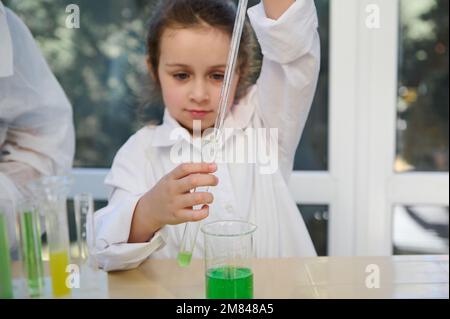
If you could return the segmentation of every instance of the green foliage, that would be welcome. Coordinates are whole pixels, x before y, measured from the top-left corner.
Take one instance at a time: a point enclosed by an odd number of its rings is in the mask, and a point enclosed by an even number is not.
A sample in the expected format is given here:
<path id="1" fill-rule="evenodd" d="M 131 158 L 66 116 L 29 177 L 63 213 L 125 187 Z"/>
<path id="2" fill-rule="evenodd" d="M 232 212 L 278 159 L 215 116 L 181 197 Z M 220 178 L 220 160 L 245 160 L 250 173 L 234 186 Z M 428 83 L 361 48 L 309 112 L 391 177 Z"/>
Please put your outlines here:
<path id="1" fill-rule="evenodd" d="M 106 0 L 96 1 L 80 0 L 76 2 L 80 9 L 80 29 L 70 29 L 65 27 L 66 14 L 66 6 L 75 2 L 64 0 L 55 1 L 13 0 L 4 2 L 23 19 L 30 29 L 41 48 L 47 60 L 73 105 L 75 122 L 77 130 L 77 149 L 75 165 L 91 167 L 109 167 L 116 152 L 129 136 L 142 125 L 137 111 L 146 104 L 143 100 L 149 83 L 145 63 L 146 22 L 151 12 L 152 1 L 112 1 Z M 151 108 L 145 118 L 161 118 L 161 108 Z"/>
<path id="2" fill-rule="evenodd" d="M 424 171 L 448 171 L 449 127 L 448 63 L 449 59 L 448 27 L 449 23 L 448 16 L 449 4 L 448 0 L 428 0 L 429 8 L 418 16 L 417 20 L 403 19 L 401 32 L 402 36 L 401 41 L 402 49 L 400 57 L 399 84 L 403 93 L 401 102 L 405 105 L 401 107 L 399 117 L 405 120 L 408 126 L 404 133 L 399 136 L 398 151 L 415 170 Z M 427 27 L 427 32 L 414 36 L 416 34 L 411 30 L 419 23 Z M 403 0 L 402 7 L 409 6 L 412 0 Z"/>

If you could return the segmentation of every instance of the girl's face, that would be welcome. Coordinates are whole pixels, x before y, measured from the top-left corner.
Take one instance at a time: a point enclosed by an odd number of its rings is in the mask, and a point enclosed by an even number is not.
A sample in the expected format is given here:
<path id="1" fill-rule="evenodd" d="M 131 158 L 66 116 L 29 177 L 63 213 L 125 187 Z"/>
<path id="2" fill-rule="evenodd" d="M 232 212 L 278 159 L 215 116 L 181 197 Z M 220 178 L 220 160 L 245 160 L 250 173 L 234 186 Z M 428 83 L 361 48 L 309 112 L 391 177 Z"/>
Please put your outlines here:
<path id="1" fill-rule="evenodd" d="M 170 114 L 174 118 L 184 127 L 192 132 L 194 120 L 201 120 L 201 131 L 214 126 L 218 111 L 220 96 L 230 45 L 230 36 L 221 30 L 205 26 L 204 27 L 177 29 L 165 29 L 161 37 L 159 65 L 157 70 L 164 102 Z M 235 98 L 239 77 L 236 73 L 233 80 L 231 93 L 227 109 L 228 113 Z"/>

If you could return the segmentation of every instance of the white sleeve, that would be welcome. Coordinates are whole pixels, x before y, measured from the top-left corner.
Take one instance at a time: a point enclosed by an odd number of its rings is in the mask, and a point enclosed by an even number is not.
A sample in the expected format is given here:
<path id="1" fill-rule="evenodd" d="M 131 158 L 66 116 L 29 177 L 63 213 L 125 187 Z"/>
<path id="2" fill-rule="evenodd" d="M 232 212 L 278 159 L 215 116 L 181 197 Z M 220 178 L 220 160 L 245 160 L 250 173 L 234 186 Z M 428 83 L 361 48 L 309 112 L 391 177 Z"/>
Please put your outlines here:
<path id="1" fill-rule="evenodd" d="M 166 229 L 164 228 L 156 233 L 150 242 L 137 244 L 128 242 L 133 214 L 138 201 L 147 190 L 144 176 L 149 173 L 145 170 L 147 160 L 145 156 L 145 147 L 139 143 L 138 139 L 135 135 L 120 149 L 115 158 L 110 172 L 106 178 L 105 183 L 113 188 L 108 205 L 95 213 L 95 230 L 96 236 L 97 258 L 101 267 L 107 271 L 129 269 L 137 267 L 154 252 L 162 248 L 166 242 Z"/>
<path id="2" fill-rule="evenodd" d="M 320 66 L 320 41 L 317 29 L 318 21 L 314 0 L 298 0 L 277 20 L 268 19 L 262 2 L 256 6 L 249 9 L 248 13 L 262 50 L 264 57 L 260 76 L 256 84 L 257 92 L 257 105 L 256 114 L 262 121 L 264 128 L 278 128 L 279 144 L 279 159 L 280 169 L 287 182 L 292 171 L 295 153 L 307 120 L 316 88 Z"/>
<path id="3" fill-rule="evenodd" d="M 128 239 L 131 227 L 133 213 L 137 203 L 141 196 L 134 196 L 122 190 L 117 189 L 113 193 L 110 204 L 104 208 L 95 213 L 97 259 L 101 268 L 107 271 L 116 270 L 120 270 L 136 268 L 154 252 L 160 249 L 165 245 L 166 241 L 164 237 L 165 232 L 164 229 L 157 232 L 149 242 L 145 243 L 128 243 Z"/>
<path id="4" fill-rule="evenodd" d="M 27 27 L 11 10 L 5 9 L 7 22 L 12 43 L 13 61 L 13 74 L 5 77 L 0 77 L 0 137 L 3 136 L 0 145 L 2 153 L 2 163 L 20 163 L 24 169 L 31 168 L 43 175 L 57 175 L 66 173 L 72 167 L 75 145 L 74 131 L 71 105 L 61 87 L 49 68 Z M 3 167 L 3 173 L 9 175 L 13 179 L 17 176 L 24 176 L 18 172 L 13 176 L 7 173 L 7 168 Z"/>

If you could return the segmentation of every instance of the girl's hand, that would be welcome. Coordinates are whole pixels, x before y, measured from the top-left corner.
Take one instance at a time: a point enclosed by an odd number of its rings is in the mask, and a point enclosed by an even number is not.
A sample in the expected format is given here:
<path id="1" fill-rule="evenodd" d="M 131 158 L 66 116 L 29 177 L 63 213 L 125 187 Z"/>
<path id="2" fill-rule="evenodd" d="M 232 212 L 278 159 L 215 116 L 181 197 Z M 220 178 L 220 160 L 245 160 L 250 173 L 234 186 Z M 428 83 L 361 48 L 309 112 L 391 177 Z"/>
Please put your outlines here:
<path id="1" fill-rule="evenodd" d="M 207 217 L 209 213 L 209 206 L 213 201 L 213 195 L 208 192 L 190 192 L 195 188 L 211 186 L 216 186 L 218 183 L 218 178 L 212 174 L 217 170 L 216 164 L 196 163 L 187 163 L 180 165 L 164 177 L 149 191 L 141 198 L 136 206 L 133 217 L 129 239 L 129 242 L 145 242 L 152 238 L 155 232 L 166 225 L 174 225 L 189 222 L 199 221 Z M 201 210 L 193 210 L 193 206 L 202 206 Z"/>

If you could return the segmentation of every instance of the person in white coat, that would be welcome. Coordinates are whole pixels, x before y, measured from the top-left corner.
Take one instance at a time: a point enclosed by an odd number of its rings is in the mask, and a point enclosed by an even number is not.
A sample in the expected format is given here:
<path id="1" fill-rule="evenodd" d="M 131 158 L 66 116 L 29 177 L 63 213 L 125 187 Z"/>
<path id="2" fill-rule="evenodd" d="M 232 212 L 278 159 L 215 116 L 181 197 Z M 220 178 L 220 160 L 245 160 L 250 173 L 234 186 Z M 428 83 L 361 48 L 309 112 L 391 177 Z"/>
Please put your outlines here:
<path id="1" fill-rule="evenodd" d="M 27 183 L 43 176 L 59 175 L 68 173 L 72 165 L 75 148 L 74 131 L 71 106 L 64 92 L 49 68 L 26 25 L 10 10 L 0 2 L 0 201 L 10 217 L 17 201 L 24 192 Z"/>
<path id="2" fill-rule="evenodd" d="M 277 168 L 269 174 L 261 172 L 261 164 L 224 162 L 180 164 L 174 160 L 174 149 L 193 146 L 194 120 L 200 120 L 202 132 L 214 126 L 234 20 L 235 9 L 226 1 L 204 0 L 164 1 L 156 13 L 147 38 L 149 71 L 161 92 L 166 109 L 162 125 L 144 127 L 129 139 L 117 154 L 105 183 L 112 187 L 108 205 L 95 213 L 96 244 L 98 261 L 105 270 L 132 269 L 148 258 L 176 258 L 186 222 L 225 220 L 236 219 L 249 221 L 257 225 L 254 242 L 256 257 L 316 256 L 316 252 L 304 222 L 287 186 L 293 167 L 295 152 L 307 119 L 316 88 L 320 66 L 320 46 L 317 13 L 313 0 L 265 0 L 247 11 L 264 56 L 261 73 L 256 84 L 245 87 L 246 66 L 251 58 L 248 54 L 249 33 L 244 32 L 236 75 L 233 84 L 233 97 L 228 108 L 224 126 L 234 131 L 263 128 L 278 128 L 277 146 L 279 159 Z M 219 153 L 224 152 L 231 142 L 244 138 L 242 134 L 225 134 Z M 202 238 L 198 236 L 193 258 L 203 257 L 204 250 Z M 173 131 L 186 132 L 174 138 Z M 193 152 L 202 152 L 194 144 Z M 209 191 L 199 191 L 209 186 Z"/>

